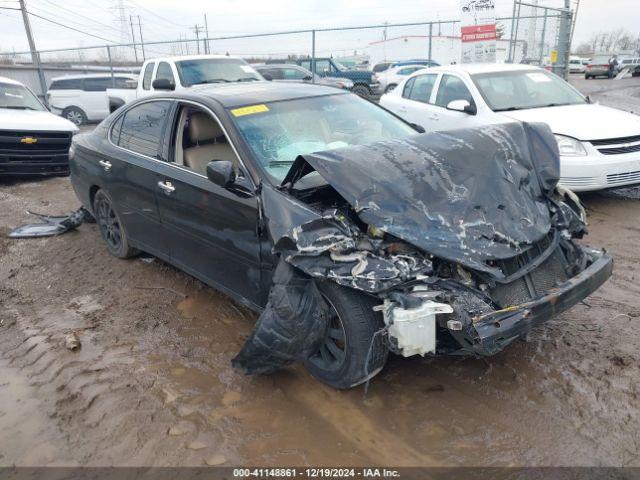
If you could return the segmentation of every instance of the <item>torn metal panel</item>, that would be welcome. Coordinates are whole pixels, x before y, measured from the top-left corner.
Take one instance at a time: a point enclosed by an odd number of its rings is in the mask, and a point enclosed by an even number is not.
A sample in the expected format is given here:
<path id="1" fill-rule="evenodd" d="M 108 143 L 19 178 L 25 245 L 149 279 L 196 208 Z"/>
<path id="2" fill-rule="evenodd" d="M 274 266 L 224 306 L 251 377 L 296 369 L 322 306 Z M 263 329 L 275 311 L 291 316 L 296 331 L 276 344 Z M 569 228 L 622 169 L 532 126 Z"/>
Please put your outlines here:
<path id="1" fill-rule="evenodd" d="M 247 374 L 262 374 L 271 373 L 292 362 L 304 360 L 317 351 L 326 336 L 330 311 L 328 306 L 312 279 L 306 276 L 282 260 L 276 268 L 268 302 L 253 331 L 240 352 L 232 361 L 233 366 L 243 369 Z"/>
<path id="2" fill-rule="evenodd" d="M 329 279 L 342 285 L 373 293 L 389 289 L 417 276 L 431 274 L 432 266 L 431 261 L 422 253 L 411 247 L 372 238 L 361 231 L 346 215 L 335 209 L 326 210 L 321 213 L 311 209 L 298 200 L 265 185 L 262 192 L 262 197 L 265 215 L 274 246 L 274 252 L 281 255 L 283 259 L 312 277 Z"/>
<path id="3" fill-rule="evenodd" d="M 293 166 L 284 183 L 293 182 L 309 169 L 304 163 L 309 164 L 353 207 L 362 221 L 436 256 L 500 277 L 502 272 L 486 263 L 491 260 L 510 258 L 525 251 L 549 232 L 551 224 L 546 192 L 557 181 L 559 169 L 556 140 L 546 125 L 514 123 L 488 126 L 482 129 L 464 129 L 453 132 L 423 134 L 400 140 L 387 141 L 304 155 Z"/>
<path id="4" fill-rule="evenodd" d="M 49 216 L 28 211 L 28 213 L 37 217 L 42 220 L 42 223 L 24 225 L 15 229 L 9 233 L 9 238 L 31 238 L 53 236 L 59 235 L 75 229 L 79 226 L 86 220 L 88 213 L 84 208 L 81 208 L 66 216 Z"/>

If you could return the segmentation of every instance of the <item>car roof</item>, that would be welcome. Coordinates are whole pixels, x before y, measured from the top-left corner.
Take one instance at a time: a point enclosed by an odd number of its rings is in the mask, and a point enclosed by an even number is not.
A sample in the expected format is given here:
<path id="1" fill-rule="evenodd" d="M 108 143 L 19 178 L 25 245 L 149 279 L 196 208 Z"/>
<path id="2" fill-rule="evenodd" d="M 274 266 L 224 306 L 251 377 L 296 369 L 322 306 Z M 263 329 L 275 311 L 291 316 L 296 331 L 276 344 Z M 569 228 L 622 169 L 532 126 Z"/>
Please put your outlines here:
<path id="1" fill-rule="evenodd" d="M 84 74 L 70 75 L 66 75 L 52 78 L 51 81 L 66 80 L 84 79 L 97 78 L 111 78 L 111 72 L 105 72 L 107 73 Z M 139 76 L 128 72 L 114 72 L 113 76 L 136 78 Z"/>
<path id="2" fill-rule="evenodd" d="M 150 63 L 155 62 L 165 61 L 174 62 L 186 60 L 209 59 L 232 59 L 243 60 L 241 57 L 216 54 L 201 54 L 199 55 L 169 56 L 152 58 L 145 61 Z"/>
<path id="3" fill-rule="evenodd" d="M 302 69 L 304 68 L 294 63 L 280 63 L 278 64 L 254 64 L 250 65 L 256 68 L 266 68 L 264 69 L 273 68 L 293 68 Z"/>
<path id="4" fill-rule="evenodd" d="M 484 73 L 516 71 L 544 70 L 533 65 L 517 64 L 508 64 L 480 63 L 478 64 L 462 64 L 433 67 L 429 68 L 429 72 L 442 72 L 465 73 L 470 75 Z"/>
<path id="5" fill-rule="evenodd" d="M 0 82 L 10 84 L 24 86 L 21 82 L 5 77 L 0 77 Z"/>
<path id="6" fill-rule="evenodd" d="M 222 84 L 210 84 L 190 87 L 189 89 L 179 93 L 169 94 L 169 96 L 179 97 L 183 94 L 188 97 L 203 96 L 217 101 L 225 108 L 230 107 L 266 103 L 278 101 L 321 96 L 335 94 L 350 94 L 346 91 L 341 91 L 332 87 L 300 83 L 286 83 L 263 81 Z"/>

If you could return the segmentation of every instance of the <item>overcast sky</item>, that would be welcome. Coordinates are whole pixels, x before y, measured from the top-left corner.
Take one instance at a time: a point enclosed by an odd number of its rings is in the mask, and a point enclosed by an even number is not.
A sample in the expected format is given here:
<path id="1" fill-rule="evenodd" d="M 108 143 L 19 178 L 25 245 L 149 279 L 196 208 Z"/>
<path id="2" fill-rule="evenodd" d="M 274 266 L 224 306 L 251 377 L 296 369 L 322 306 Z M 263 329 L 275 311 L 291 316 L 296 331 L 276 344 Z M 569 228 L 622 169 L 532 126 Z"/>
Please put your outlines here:
<path id="1" fill-rule="evenodd" d="M 142 21 L 142 31 L 145 41 L 194 37 L 193 26 L 197 24 L 203 25 L 206 12 L 210 36 L 383 23 L 459 19 L 459 1 L 453 0 L 285 0 L 138 0 L 27 0 L 27 7 L 32 13 L 91 34 L 95 37 L 72 31 L 33 16 L 31 20 L 37 49 L 44 49 L 80 46 L 105 45 L 107 40 L 131 42 L 130 14 L 136 22 L 138 14 Z M 593 33 L 623 27 L 636 36 L 640 33 L 640 0 L 581 0 L 573 45 L 588 40 Z M 309 35 L 292 35 L 285 37 L 219 42 L 211 49 L 228 50 L 240 55 L 269 52 L 274 54 L 295 53 L 308 49 Z M 19 11 L 0 9 L 0 52 L 29 50 Z M 382 29 L 344 33 L 319 34 L 317 40 L 318 50 L 335 48 L 336 44 L 344 45 L 345 54 L 383 36 Z M 389 29 L 388 36 L 426 34 L 425 26 L 419 28 Z M 497 16 L 510 16 L 513 4 L 511 0 L 496 0 Z M 564 0 L 540 0 L 540 5 L 561 6 Z M 0 0 L 0 7 L 18 7 L 17 0 Z M 126 24 L 121 28 L 119 3 L 123 5 Z M 442 35 L 451 33 L 445 25 L 441 30 Z M 139 34 L 137 24 L 134 29 L 137 41 Z M 154 53 L 154 47 L 148 47 L 148 54 Z M 157 47 L 155 52 L 164 53 Z M 173 51 L 167 53 L 187 53 Z"/>

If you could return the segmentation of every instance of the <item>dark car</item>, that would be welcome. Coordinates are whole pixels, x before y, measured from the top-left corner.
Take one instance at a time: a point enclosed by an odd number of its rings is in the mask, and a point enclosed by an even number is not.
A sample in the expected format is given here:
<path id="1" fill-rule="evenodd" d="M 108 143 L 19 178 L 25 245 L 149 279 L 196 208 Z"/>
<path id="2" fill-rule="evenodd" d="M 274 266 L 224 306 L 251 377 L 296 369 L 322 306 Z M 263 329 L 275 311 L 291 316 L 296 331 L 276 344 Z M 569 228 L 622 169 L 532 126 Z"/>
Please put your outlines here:
<path id="1" fill-rule="evenodd" d="M 200 87 L 132 102 L 108 117 L 94 132 L 76 137 L 71 179 L 78 198 L 94 214 L 109 251 L 122 259 L 144 251 L 161 258 L 261 313 L 256 327 L 232 363 L 250 373 L 268 373 L 294 361 L 302 361 L 315 377 L 337 388 L 349 388 L 368 380 L 383 368 L 389 351 L 403 355 L 492 355 L 539 324 L 585 298 L 611 276 L 612 258 L 601 251 L 580 246 L 572 240 L 585 234 L 585 214 L 576 196 L 558 186 L 559 159 L 556 141 L 547 125 L 514 123 L 443 133 L 418 134 L 413 127 L 377 105 L 335 88 L 297 84 L 258 83 Z"/>
<path id="2" fill-rule="evenodd" d="M 297 59 L 296 63 L 308 70 L 314 72 L 321 77 L 334 77 L 350 79 L 353 83 L 352 92 L 362 97 L 367 98 L 380 93 L 379 86 L 372 77 L 372 72 L 367 70 L 351 70 L 342 65 L 338 62 L 331 58 L 315 58 L 315 64 L 311 59 Z M 314 69 L 312 63 L 314 63 Z"/>
<path id="3" fill-rule="evenodd" d="M 272 63 L 261 65 L 252 65 L 266 80 L 282 82 L 295 82 L 312 83 L 350 90 L 353 88 L 354 84 L 351 80 L 345 78 L 335 77 L 321 77 L 298 65 L 294 64 L 277 64 Z"/>

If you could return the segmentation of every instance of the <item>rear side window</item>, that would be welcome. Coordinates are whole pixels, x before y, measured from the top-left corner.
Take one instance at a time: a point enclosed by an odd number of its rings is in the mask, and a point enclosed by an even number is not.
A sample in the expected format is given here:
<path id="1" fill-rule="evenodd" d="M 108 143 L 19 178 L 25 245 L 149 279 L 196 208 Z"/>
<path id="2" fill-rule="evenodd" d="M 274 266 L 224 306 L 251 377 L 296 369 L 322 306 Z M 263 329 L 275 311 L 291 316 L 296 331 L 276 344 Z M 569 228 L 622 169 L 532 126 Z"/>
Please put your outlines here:
<path id="1" fill-rule="evenodd" d="M 84 91 L 93 92 L 102 92 L 106 91 L 106 89 L 111 87 L 111 77 L 105 77 L 103 78 L 88 78 L 84 80 L 84 84 L 83 89 Z"/>
<path id="2" fill-rule="evenodd" d="M 115 77 L 115 88 L 124 89 L 135 89 L 136 87 L 136 81 L 127 77 Z"/>
<path id="3" fill-rule="evenodd" d="M 59 80 L 53 81 L 50 87 L 50 90 L 65 90 L 78 89 L 82 89 L 82 79 L 65 79 L 63 80 Z"/>
<path id="4" fill-rule="evenodd" d="M 466 100 L 471 104 L 473 104 L 473 97 L 464 83 L 460 78 L 452 75 L 443 75 L 442 79 L 439 86 L 435 104 L 442 107 L 446 107 L 451 101 L 458 100 Z"/>
<path id="5" fill-rule="evenodd" d="M 437 76 L 436 74 L 427 74 L 414 77 L 408 81 L 403 92 L 403 97 L 416 101 L 419 101 L 425 103 L 429 103 L 431 95 Z"/>
<path id="6" fill-rule="evenodd" d="M 151 86 L 152 75 L 155 64 L 153 62 L 148 64 L 145 68 L 143 78 L 143 82 L 142 86 L 144 90 L 149 90 Z"/>
<path id="7" fill-rule="evenodd" d="M 156 74 L 156 79 L 166 79 L 175 84 L 175 79 L 170 65 L 166 62 L 160 62 Z M 146 77 L 146 70 L 145 72 L 145 79 Z"/>
<path id="8" fill-rule="evenodd" d="M 168 116 L 171 103 L 170 101 L 152 101 L 135 106 L 126 112 L 120 126 L 117 121 L 111 134 L 114 139 L 116 128 L 120 129 L 117 144 L 121 147 L 143 155 L 155 158 L 159 158 L 159 149 L 166 121 Z"/>

